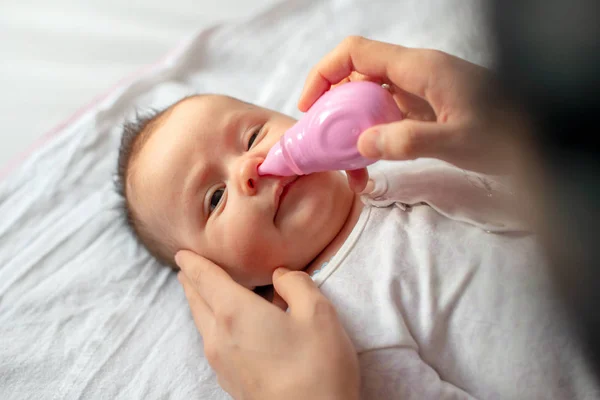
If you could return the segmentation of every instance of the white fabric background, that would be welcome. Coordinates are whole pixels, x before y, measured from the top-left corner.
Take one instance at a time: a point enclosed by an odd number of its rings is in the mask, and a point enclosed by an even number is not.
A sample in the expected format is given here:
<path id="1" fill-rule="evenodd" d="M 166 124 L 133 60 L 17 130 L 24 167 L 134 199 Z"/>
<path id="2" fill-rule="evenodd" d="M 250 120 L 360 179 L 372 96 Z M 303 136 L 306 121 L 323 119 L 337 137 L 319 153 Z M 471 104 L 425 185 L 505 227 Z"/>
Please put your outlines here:
<path id="1" fill-rule="evenodd" d="M 144 398 L 226 398 L 204 360 L 200 341 L 174 273 L 157 265 L 130 237 L 118 213 L 119 200 L 111 187 L 122 121 L 135 107 L 164 106 L 191 92 L 221 92 L 298 116 L 295 106 L 305 77 L 310 67 L 350 33 L 408 45 L 438 48 L 479 63 L 489 63 L 489 50 L 482 25 L 478 0 L 328 0 L 286 0 L 265 13 L 242 22 L 199 31 L 182 44 L 164 62 L 141 72 L 58 129 L 51 139 L 20 163 L 0 173 L 0 391 L 3 399 Z M 71 68 L 34 61 L 47 58 L 60 65 L 70 52 L 56 53 L 33 44 L 31 54 L 26 39 L 7 44 L 3 35 L 2 46 L 22 49 L 22 62 L 3 63 L 3 71 L 21 68 L 33 77 L 49 73 L 47 82 L 68 80 L 70 85 L 30 85 L 3 81 L 3 86 L 15 89 L 2 93 L 4 130 L 33 137 L 64 116 L 66 108 L 74 108 L 91 92 L 118 78 L 134 66 L 111 66 L 120 53 L 125 60 L 130 52 L 146 52 L 145 59 L 154 58 L 154 46 L 171 47 L 174 37 L 184 33 L 161 20 L 168 10 L 146 11 L 141 2 L 122 14 L 146 13 L 158 29 L 141 45 L 134 40 L 114 53 L 106 64 L 87 53 L 88 47 L 82 44 L 79 55 L 64 64 L 98 65 L 97 69 Z M 91 28 L 95 39 L 108 48 L 121 40 L 109 18 L 83 11 L 81 29 Z M 52 9 L 54 23 L 38 15 L 40 29 L 26 34 L 33 40 L 44 36 L 43 25 L 50 24 L 49 32 L 60 31 L 65 21 L 61 10 Z M 28 19 L 29 5 L 24 1 L 10 13 Z M 65 88 L 45 97 L 46 104 L 37 103 L 36 91 L 45 92 L 51 88 Z M 35 104 L 37 113 L 9 104 L 12 95 L 16 104 Z M 10 19 L 1 13 L 3 26 Z M 123 22 L 119 27 L 136 29 Z M 189 5 L 191 17 L 196 6 Z"/>
<path id="2" fill-rule="evenodd" d="M 124 2 L 119 0 L 22 0 L 2 0 L 0 5 L 0 111 L 0 168 L 23 152 L 42 135 L 101 93 L 106 91 L 124 77 L 136 71 L 145 65 L 154 63 L 161 58 L 185 36 L 218 23 L 247 18 L 282 0 L 230 0 L 208 1 L 178 0 L 133 0 Z"/>

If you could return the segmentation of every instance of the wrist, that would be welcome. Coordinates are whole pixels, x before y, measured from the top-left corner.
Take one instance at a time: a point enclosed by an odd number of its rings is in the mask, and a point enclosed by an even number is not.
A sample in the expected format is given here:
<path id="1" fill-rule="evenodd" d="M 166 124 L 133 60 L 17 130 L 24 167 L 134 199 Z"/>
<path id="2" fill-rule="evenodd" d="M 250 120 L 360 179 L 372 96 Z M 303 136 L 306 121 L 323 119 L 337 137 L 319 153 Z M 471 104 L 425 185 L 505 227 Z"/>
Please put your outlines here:
<path id="1" fill-rule="evenodd" d="M 359 380 L 350 380 L 343 383 L 335 383 L 326 378 L 326 382 L 321 381 L 319 378 L 315 379 L 314 373 L 309 380 L 305 380 L 298 377 L 292 381 L 289 381 L 281 385 L 272 396 L 265 397 L 274 400 L 279 400 L 283 399 L 288 400 L 360 400 L 360 384 Z"/>

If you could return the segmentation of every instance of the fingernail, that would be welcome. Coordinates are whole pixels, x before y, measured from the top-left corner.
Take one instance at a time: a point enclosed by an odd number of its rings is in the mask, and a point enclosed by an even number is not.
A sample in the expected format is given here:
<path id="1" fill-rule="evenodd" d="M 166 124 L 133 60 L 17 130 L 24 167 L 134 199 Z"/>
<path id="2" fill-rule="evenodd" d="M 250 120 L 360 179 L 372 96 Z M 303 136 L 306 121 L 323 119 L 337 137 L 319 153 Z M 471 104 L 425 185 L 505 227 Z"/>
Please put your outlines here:
<path id="1" fill-rule="evenodd" d="M 280 267 L 276 269 L 273 274 L 273 280 L 275 280 L 279 278 L 283 275 L 289 272 L 290 272 L 290 270 L 284 267 Z"/>
<path id="2" fill-rule="evenodd" d="M 382 136 L 379 127 L 365 132 L 362 134 L 360 139 L 361 141 L 362 154 L 369 158 L 380 158 L 382 154 Z"/>

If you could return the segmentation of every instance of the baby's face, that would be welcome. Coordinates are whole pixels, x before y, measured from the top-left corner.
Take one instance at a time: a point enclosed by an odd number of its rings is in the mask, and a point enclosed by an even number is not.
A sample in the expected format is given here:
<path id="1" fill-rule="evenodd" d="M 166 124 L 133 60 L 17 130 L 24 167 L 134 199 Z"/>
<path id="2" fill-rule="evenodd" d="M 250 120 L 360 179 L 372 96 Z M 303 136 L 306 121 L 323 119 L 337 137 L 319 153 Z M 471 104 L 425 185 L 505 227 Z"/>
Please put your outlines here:
<path id="1" fill-rule="evenodd" d="M 348 217 L 354 198 L 343 175 L 338 172 L 318 173 L 297 177 L 258 176 L 257 169 L 269 150 L 295 121 L 287 116 L 224 96 L 203 96 L 186 99 L 166 115 L 144 145 L 132 167 L 128 189 L 130 203 L 143 223 L 174 252 L 181 249 L 191 250 L 219 264 L 238 282 L 248 287 L 270 284 L 273 270 L 282 265 L 293 270 L 303 270 L 335 237 Z"/>

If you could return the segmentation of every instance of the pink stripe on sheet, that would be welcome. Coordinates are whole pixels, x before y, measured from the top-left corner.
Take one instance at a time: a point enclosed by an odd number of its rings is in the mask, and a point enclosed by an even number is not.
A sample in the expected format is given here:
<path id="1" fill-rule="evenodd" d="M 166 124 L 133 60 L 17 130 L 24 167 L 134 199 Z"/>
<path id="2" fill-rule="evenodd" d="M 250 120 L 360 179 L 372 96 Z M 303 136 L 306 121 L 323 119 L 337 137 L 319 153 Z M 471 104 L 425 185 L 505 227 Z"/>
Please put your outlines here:
<path id="1" fill-rule="evenodd" d="M 68 126 L 76 121 L 86 113 L 107 98 L 118 89 L 137 80 L 140 76 L 165 63 L 182 48 L 189 42 L 183 39 L 176 47 L 171 50 L 156 62 L 142 67 L 118 81 L 118 82 L 105 92 L 93 98 L 91 102 L 78 110 L 72 115 L 39 138 L 23 152 L 12 159 L 5 165 L 0 168 L 0 180 L 4 179 L 19 165 L 24 161 L 35 151 L 40 148 L 56 136 Z"/>

